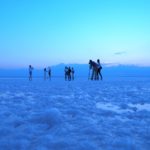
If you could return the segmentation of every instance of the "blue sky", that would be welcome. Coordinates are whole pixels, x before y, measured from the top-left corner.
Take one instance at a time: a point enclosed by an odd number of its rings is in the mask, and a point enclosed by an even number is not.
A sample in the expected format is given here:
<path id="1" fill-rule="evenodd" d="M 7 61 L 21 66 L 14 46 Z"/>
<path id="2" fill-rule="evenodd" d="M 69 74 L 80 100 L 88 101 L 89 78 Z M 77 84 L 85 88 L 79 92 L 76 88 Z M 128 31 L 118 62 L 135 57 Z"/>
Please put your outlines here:
<path id="1" fill-rule="evenodd" d="M 0 68 L 7 67 L 7 68 L 18 67 L 25 67 L 32 63 L 35 66 L 40 67 L 62 63 L 87 63 L 89 59 L 95 59 L 100 58 L 103 63 L 133 64 L 143 66 L 150 66 L 150 0 L 20 0 L 2 0 L 0 3 Z"/>

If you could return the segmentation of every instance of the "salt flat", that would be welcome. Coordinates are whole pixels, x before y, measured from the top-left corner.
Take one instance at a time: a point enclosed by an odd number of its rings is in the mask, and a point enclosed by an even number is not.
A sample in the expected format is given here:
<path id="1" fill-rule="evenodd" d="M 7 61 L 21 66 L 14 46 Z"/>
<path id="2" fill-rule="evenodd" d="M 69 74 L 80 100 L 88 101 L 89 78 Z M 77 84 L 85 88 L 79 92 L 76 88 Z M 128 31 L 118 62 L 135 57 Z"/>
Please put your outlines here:
<path id="1" fill-rule="evenodd" d="M 42 79 L 34 79 L 31 83 L 26 79 L 20 78 L 0 79 L 0 119 L 1 117 L 0 126 L 0 149 L 5 150 L 82 150 L 150 150 L 150 78 L 139 78 L 131 77 L 133 78 L 121 77 L 123 78 L 110 79 L 108 78 L 103 81 L 89 81 L 83 78 L 70 82 L 57 78 L 45 81 Z"/>

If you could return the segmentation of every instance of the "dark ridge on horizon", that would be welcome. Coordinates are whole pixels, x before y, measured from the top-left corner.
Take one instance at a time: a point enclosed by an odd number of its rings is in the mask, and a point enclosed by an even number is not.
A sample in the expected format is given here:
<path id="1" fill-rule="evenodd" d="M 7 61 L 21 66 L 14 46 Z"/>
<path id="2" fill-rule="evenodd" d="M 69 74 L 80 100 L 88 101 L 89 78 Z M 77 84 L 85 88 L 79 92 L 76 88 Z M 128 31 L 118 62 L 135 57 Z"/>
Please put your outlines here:
<path id="1" fill-rule="evenodd" d="M 145 68 L 150 68 L 150 66 L 139 65 L 133 64 L 126 64 L 112 63 L 101 63 L 103 67 L 130 67 Z M 56 67 L 65 66 L 63 67 L 68 66 L 87 66 L 88 68 L 88 64 L 84 64 L 74 63 L 58 63 L 60 64 L 52 65 L 43 66 L 43 68 L 42 67 L 38 67 L 34 66 L 35 69 L 38 70 L 42 70 L 44 68 L 50 66 L 51 68 Z M 14 68 L 10 67 L 9 69 L 9 67 L 3 68 L 5 67 L 0 67 L 0 70 L 20 70 L 27 69 L 28 68 L 28 64 L 27 67 L 12 67 Z"/>

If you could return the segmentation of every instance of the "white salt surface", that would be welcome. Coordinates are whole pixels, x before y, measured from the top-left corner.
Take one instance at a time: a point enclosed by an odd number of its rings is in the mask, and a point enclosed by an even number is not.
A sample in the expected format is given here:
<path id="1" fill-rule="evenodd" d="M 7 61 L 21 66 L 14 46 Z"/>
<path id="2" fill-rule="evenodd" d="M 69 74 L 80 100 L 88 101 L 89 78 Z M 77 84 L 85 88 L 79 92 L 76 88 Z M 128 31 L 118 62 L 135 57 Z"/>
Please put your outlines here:
<path id="1" fill-rule="evenodd" d="M 79 79 L 72 82 L 66 82 L 60 79 L 55 79 L 51 81 L 44 81 L 41 79 L 36 79 L 31 82 L 25 79 L 0 79 L 0 119 L 1 117 L 0 126 L 0 150 L 150 150 L 150 93 L 149 95 L 150 88 L 150 79 L 145 78 L 140 79 L 120 78 L 122 79 L 105 80 L 101 82 L 89 81 L 83 79 L 79 80 Z"/>

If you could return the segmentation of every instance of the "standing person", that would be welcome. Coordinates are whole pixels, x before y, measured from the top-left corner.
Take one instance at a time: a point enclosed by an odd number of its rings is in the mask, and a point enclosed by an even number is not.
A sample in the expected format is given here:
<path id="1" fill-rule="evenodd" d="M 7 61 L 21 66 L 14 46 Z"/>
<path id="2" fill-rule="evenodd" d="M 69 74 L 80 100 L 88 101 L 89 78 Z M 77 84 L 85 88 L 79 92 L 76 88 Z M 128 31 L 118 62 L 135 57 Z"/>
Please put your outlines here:
<path id="1" fill-rule="evenodd" d="M 69 66 L 68 71 L 68 80 L 71 81 L 71 68 Z"/>
<path id="2" fill-rule="evenodd" d="M 97 63 L 91 60 L 89 60 L 89 76 L 91 80 L 97 80 L 97 77 L 98 67 Z M 90 76 L 90 70 L 92 70 L 91 78 Z"/>
<path id="3" fill-rule="evenodd" d="M 65 74 L 65 80 L 67 80 L 68 74 L 68 67 L 66 65 L 64 70 Z"/>
<path id="4" fill-rule="evenodd" d="M 47 72 L 46 68 L 44 68 L 44 80 L 46 80 L 46 72 Z"/>
<path id="5" fill-rule="evenodd" d="M 33 80 L 32 79 L 32 72 L 34 68 L 30 65 L 29 66 L 29 81 Z"/>
<path id="6" fill-rule="evenodd" d="M 52 68 L 48 67 L 48 76 L 51 81 L 51 69 Z"/>
<path id="7" fill-rule="evenodd" d="M 74 72 L 75 72 L 73 67 L 72 66 L 71 72 L 72 78 L 71 76 L 72 80 L 74 80 Z"/>
<path id="8" fill-rule="evenodd" d="M 97 75 L 98 81 L 99 79 L 99 75 L 102 81 L 103 78 L 101 73 L 102 67 L 99 59 L 97 59 L 97 67 L 98 65 Z"/>

